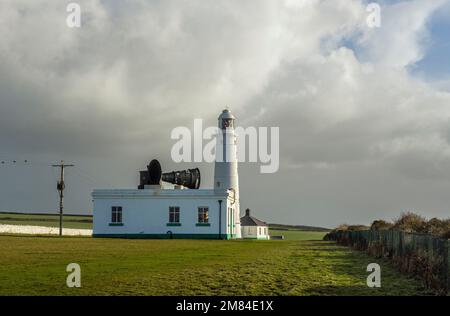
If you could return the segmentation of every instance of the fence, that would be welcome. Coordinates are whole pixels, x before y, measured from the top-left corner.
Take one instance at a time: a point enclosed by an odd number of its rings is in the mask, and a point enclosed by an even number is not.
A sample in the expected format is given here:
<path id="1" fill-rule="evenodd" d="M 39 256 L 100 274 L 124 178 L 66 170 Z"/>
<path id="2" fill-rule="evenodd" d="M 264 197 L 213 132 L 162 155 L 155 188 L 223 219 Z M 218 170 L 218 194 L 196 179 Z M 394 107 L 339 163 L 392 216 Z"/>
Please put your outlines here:
<path id="1" fill-rule="evenodd" d="M 430 235 L 425 235 L 410 233 L 394 230 L 367 230 L 365 231 L 337 231 L 331 232 L 324 237 L 325 240 L 331 240 L 335 241 L 339 244 L 352 247 L 358 250 L 362 250 L 367 251 L 369 255 L 380 258 L 389 258 L 398 267 L 400 271 L 409 273 L 420 277 L 423 281 L 426 287 L 435 291 L 439 294 L 446 294 L 450 289 L 450 240 L 438 238 Z"/>

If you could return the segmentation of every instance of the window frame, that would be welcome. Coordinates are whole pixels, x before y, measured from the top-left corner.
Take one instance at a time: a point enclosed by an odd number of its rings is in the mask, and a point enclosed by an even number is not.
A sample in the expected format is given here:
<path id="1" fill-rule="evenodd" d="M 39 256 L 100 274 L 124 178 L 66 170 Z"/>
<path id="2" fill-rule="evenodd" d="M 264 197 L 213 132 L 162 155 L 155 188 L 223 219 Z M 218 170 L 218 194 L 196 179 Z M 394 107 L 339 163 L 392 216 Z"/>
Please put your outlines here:
<path id="1" fill-rule="evenodd" d="M 200 206 L 198 207 L 197 208 L 197 223 L 200 224 L 209 224 L 209 207 L 207 206 Z"/>
<path id="2" fill-rule="evenodd" d="M 111 220 L 110 224 L 113 225 L 123 225 L 123 207 L 121 206 L 111 206 Z"/>
<path id="3" fill-rule="evenodd" d="M 168 223 L 171 224 L 180 224 L 181 222 L 181 214 L 180 207 L 178 206 L 169 206 L 169 219 Z"/>

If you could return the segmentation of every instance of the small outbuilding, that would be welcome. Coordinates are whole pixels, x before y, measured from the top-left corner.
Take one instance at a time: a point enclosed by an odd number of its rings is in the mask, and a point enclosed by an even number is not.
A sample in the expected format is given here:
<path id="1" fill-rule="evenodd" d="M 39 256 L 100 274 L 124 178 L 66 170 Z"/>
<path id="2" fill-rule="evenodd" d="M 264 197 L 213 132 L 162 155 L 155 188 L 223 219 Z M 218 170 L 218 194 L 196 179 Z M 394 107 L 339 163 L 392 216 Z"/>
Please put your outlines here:
<path id="1" fill-rule="evenodd" d="M 242 238 L 247 239 L 270 240 L 269 231 L 269 227 L 267 223 L 260 220 L 250 215 L 250 209 L 246 209 L 246 215 L 240 218 Z"/>

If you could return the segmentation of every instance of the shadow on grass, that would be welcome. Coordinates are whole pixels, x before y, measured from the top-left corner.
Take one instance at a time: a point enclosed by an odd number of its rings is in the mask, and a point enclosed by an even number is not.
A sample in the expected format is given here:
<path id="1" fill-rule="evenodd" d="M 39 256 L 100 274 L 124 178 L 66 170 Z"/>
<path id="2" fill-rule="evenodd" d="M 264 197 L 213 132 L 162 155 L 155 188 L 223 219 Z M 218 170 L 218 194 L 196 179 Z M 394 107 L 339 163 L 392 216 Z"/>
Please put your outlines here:
<path id="1" fill-rule="evenodd" d="M 421 291 L 414 294 L 404 291 L 393 292 L 391 288 L 370 288 L 364 285 L 327 285 L 323 286 L 311 287 L 306 290 L 309 294 L 313 296 L 428 296 L 432 294 L 425 292 Z"/>
<path id="2" fill-rule="evenodd" d="M 369 256 L 367 252 L 354 249 L 350 247 L 342 246 L 330 241 L 323 241 L 323 242 L 311 244 L 310 251 L 318 251 L 325 254 L 330 263 L 331 270 L 337 275 L 358 280 L 358 284 L 350 285 L 337 285 L 333 284 L 309 289 L 313 293 L 317 293 L 321 295 L 337 295 L 353 295 L 361 295 L 365 296 L 370 295 L 378 296 L 393 295 L 406 295 L 411 296 L 434 295 L 432 291 L 427 290 L 417 276 L 400 272 L 391 260 L 384 258 L 378 258 Z M 381 267 L 382 275 L 381 273 L 382 288 L 369 288 L 366 284 L 366 278 L 369 273 L 366 269 L 369 263 L 378 263 Z"/>

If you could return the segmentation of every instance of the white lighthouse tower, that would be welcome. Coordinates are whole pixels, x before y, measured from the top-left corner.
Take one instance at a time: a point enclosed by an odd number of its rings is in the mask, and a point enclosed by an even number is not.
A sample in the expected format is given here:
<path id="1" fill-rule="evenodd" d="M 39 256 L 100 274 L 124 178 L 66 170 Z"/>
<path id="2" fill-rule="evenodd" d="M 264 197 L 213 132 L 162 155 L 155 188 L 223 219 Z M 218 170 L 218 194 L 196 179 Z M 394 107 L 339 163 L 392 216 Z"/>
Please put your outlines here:
<path id="1" fill-rule="evenodd" d="M 217 190 L 222 190 L 227 189 L 231 190 L 234 197 L 232 205 L 226 211 L 227 216 L 226 220 L 227 224 L 227 234 L 231 234 L 231 238 L 241 238 L 240 212 L 239 197 L 238 169 L 237 148 L 237 141 L 235 131 L 235 118 L 229 110 L 225 108 L 218 118 L 218 122 L 219 132 L 216 141 L 216 155 L 214 179 L 214 188 Z"/>

